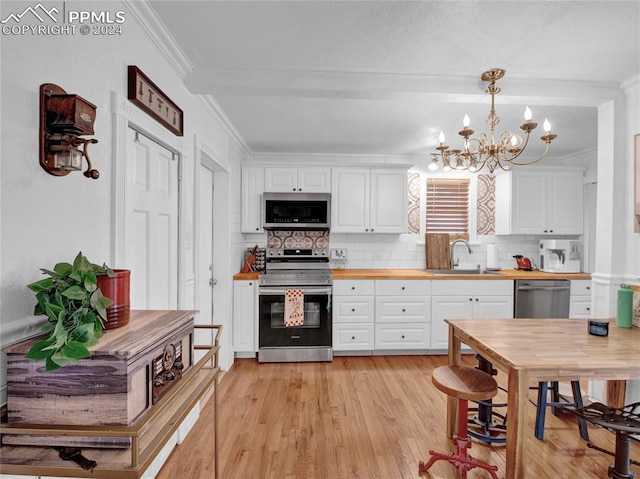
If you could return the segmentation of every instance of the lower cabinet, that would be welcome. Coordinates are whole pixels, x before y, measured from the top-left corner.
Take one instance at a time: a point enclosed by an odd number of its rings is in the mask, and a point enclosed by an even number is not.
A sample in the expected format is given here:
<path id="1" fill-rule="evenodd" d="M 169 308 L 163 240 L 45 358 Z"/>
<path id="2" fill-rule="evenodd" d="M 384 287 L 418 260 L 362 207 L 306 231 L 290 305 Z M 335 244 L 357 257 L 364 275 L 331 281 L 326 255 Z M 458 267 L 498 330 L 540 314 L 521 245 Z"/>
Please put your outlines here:
<path id="1" fill-rule="evenodd" d="M 513 306 L 514 284 L 512 280 L 484 280 L 480 281 L 470 280 L 450 280 L 445 281 L 433 281 L 431 303 L 431 326 L 430 349 L 435 350 L 448 350 L 448 325 L 444 319 L 488 319 L 513 318 Z"/>
<path id="2" fill-rule="evenodd" d="M 237 280 L 233 282 L 233 303 L 234 307 L 233 312 L 233 344 L 235 356 L 254 356 L 257 351 L 257 280 Z"/>
<path id="3" fill-rule="evenodd" d="M 425 350 L 429 348 L 430 340 L 430 307 L 431 281 L 425 280 L 376 280 L 375 285 L 376 308 L 375 313 L 375 350 Z"/>
<path id="4" fill-rule="evenodd" d="M 333 351 L 369 351 L 374 349 L 374 295 L 375 289 L 373 280 L 341 280 L 333 282 L 333 312 L 332 319 Z"/>
<path id="5" fill-rule="evenodd" d="M 569 318 L 578 318 L 587 319 L 591 318 L 591 280 L 572 280 L 570 287 L 570 303 Z"/>

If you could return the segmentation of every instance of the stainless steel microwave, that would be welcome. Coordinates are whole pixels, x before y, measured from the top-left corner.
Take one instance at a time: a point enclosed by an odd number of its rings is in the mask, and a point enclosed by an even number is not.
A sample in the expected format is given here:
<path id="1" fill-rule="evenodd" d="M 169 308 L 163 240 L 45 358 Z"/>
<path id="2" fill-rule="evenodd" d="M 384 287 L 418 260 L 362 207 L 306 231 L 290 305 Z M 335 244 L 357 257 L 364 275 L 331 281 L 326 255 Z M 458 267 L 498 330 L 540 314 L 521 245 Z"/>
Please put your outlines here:
<path id="1" fill-rule="evenodd" d="M 308 229 L 312 230 L 329 229 L 330 225 L 331 197 L 330 193 L 293 193 L 263 193 L 263 228 L 268 229 Z"/>

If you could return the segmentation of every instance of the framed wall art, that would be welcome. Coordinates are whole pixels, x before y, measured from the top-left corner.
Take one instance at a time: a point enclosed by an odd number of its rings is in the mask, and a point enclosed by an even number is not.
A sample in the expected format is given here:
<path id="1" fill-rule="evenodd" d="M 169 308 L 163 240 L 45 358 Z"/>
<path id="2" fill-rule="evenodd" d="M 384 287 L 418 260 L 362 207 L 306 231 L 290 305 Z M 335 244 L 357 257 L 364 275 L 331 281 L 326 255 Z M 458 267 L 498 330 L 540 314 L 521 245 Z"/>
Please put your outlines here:
<path id="1" fill-rule="evenodd" d="M 640 134 L 636 134 L 634 137 L 634 203 L 634 232 L 640 233 Z"/>
<path id="2" fill-rule="evenodd" d="M 183 111 L 152 81 L 136 66 L 128 65 L 128 99 L 139 107 L 169 130 L 178 136 L 183 136 Z"/>

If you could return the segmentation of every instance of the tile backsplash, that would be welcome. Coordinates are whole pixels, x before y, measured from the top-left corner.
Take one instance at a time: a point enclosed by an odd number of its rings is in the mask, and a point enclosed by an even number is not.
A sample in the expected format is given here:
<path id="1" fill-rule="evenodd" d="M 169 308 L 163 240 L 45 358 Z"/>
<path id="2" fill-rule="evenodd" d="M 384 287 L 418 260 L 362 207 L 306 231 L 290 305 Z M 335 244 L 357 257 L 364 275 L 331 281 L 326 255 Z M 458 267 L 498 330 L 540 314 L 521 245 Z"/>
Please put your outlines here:
<path id="1" fill-rule="evenodd" d="M 267 231 L 267 248 L 328 248 L 330 240 L 329 231 L 288 230 L 277 230 L 273 231 Z"/>
<path id="2" fill-rule="evenodd" d="M 348 249 L 348 261 L 331 266 L 351 269 L 364 268 L 397 268 L 424 269 L 426 261 L 424 241 L 418 234 L 392 235 L 373 235 L 337 234 L 333 233 L 330 239 L 330 248 Z M 459 259 L 459 269 L 476 268 L 478 264 L 483 268 L 487 268 L 487 245 L 491 243 L 497 244 L 498 254 L 498 266 L 503 269 L 514 269 L 516 265 L 513 255 L 519 254 L 529 257 L 537 264 L 539 253 L 539 238 L 534 236 L 520 236 L 500 237 L 487 236 L 475 242 L 470 242 L 473 251 L 470 255 L 463 244 L 456 244 L 453 255 L 454 259 Z"/>

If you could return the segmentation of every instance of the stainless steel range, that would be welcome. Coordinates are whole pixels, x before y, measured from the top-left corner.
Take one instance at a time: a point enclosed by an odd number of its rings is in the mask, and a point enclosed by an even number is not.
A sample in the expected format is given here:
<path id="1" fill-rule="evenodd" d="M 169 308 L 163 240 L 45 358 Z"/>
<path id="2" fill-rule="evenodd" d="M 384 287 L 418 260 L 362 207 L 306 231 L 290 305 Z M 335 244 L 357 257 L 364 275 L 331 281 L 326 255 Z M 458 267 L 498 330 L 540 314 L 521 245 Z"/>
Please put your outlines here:
<path id="1" fill-rule="evenodd" d="M 263 362 L 332 361 L 332 312 L 332 276 L 329 267 L 328 249 L 268 248 L 266 254 L 266 271 L 259 276 L 259 344 L 258 361 Z M 285 304 L 293 294 L 300 295 L 303 313 L 302 324 L 292 325 L 285 316 Z"/>

